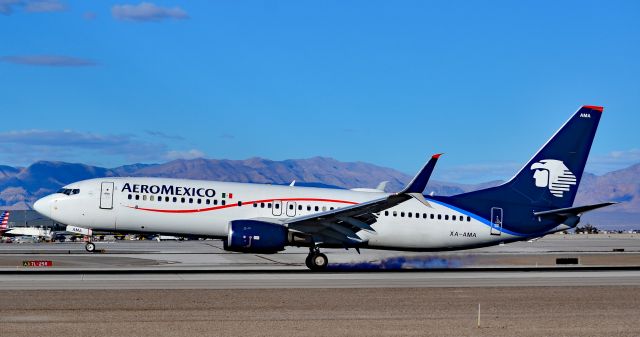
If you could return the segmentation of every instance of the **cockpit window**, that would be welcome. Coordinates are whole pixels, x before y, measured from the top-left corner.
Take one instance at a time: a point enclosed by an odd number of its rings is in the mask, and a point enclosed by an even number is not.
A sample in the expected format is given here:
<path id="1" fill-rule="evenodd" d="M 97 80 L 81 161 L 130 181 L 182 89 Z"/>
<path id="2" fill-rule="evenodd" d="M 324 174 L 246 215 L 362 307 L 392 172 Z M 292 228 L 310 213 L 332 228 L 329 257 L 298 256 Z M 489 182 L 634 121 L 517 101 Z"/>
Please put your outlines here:
<path id="1" fill-rule="evenodd" d="M 80 189 L 66 189 L 64 188 L 59 190 L 55 193 L 59 193 L 67 195 L 73 195 L 78 194 L 80 193 Z"/>

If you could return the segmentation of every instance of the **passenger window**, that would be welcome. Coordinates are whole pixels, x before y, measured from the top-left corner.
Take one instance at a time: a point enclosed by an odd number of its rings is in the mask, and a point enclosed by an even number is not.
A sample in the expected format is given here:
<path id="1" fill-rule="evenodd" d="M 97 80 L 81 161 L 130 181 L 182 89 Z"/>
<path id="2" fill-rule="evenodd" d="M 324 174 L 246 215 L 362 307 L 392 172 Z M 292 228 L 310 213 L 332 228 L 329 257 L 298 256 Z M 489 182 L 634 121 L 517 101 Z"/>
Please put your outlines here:
<path id="1" fill-rule="evenodd" d="M 206 205 L 210 205 L 210 199 L 206 199 L 205 201 Z"/>
<path id="2" fill-rule="evenodd" d="M 237 205 L 240 207 L 242 206 L 242 201 L 238 201 Z"/>
<path id="3" fill-rule="evenodd" d="M 393 211 L 393 216 L 396 217 L 397 215 L 397 211 Z"/>
<path id="4" fill-rule="evenodd" d="M 271 203 L 267 203 L 267 208 L 269 208 L 269 210 L 272 206 L 272 204 Z M 276 206 L 278 206 L 277 203 Z"/>
<path id="5" fill-rule="evenodd" d="M 311 206 L 309 205 L 307 205 L 307 211 L 311 211 Z"/>
<path id="6" fill-rule="evenodd" d="M 183 202 L 184 204 L 186 200 L 183 196 L 181 199 L 182 204 Z"/>
<path id="7" fill-rule="evenodd" d="M 130 193 L 128 196 L 129 201 L 130 200 L 132 199 L 132 195 Z"/>
<path id="8" fill-rule="evenodd" d="M 386 215 L 384 216 L 386 216 L 390 215 L 389 214 L 388 210 L 387 212 L 386 210 L 384 214 Z"/>
<path id="9" fill-rule="evenodd" d="M 401 212 L 400 215 L 402 217 L 404 217 L 405 216 L 405 212 Z"/>
<path id="10" fill-rule="evenodd" d="M 302 205 L 298 205 L 298 210 L 302 211 L 301 210 L 303 209 Z"/>
<path id="11" fill-rule="evenodd" d="M 326 211 L 326 206 L 323 206 L 322 209 L 323 212 Z"/>
<path id="12" fill-rule="evenodd" d="M 135 200 L 139 200 L 140 198 L 140 196 L 139 195 L 135 195 Z"/>
<path id="13" fill-rule="evenodd" d="M 319 211 L 319 207 L 317 206 L 316 205 L 314 209 L 316 210 L 314 211 Z"/>
<path id="14" fill-rule="evenodd" d="M 334 207 L 330 207 L 330 210 L 334 210 Z"/>
<path id="15" fill-rule="evenodd" d="M 456 215 L 452 215 L 452 220 L 455 221 L 456 219 Z"/>
<path id="16" fill-rule="evenodd" d="M 449 220 L 449 215 L 445 215 L 445 220 Z"/>
<path id="17" fill-rule="evenodd" d="M 275 204 L 275 209 L 279 209 L 280 208 L 280 204 L 278 203 Z M 271 203 L 267 204 L 270 205 L 268 207 L 270 208 Z"/>
<path id="18" fill-rule="evenodd" d="M 189 203 L 193 203 L 193 198 L 189 198 Z"/>
<path id="19" fill-rule="evenodd" d="M 165 198 L 165 202 L 169 202 L 170 198 L 168 196 L 166 197 Z"/>
<path id="20" fill-rule="evenodd" d="M 294 209 L 294 205 L 292 204 L 290 204 L 289 207 L 290 210 L 293 210 Z"/>
<path id="21" fill-rule="evenodd" d="M 199 199 L 197 199 L 197 203 L 200 204 L 202 203 L 202 201 L 199 197 Z"/>
<path id="22" fill-rule="evenodd" d="M 173 197 L 173 201 L 174 203 L 177 202 L 177 197 Z"/>
<path id="23" fill-rule="evenodd" d="M 438 214 L 437 217 L 438 220 L 441 220 L 442 218 L 440 214 Z"/>
<path id="24" fill-rule="evenodd" d="M 411 218 L 412 216 L 412 212 L 408 212 L 408 217 Z"/>
<path id="25" fill-rule="evenodd" d="M 150 197 L 150 201 L 155 201 L 155 198 L 152 194 Z"/>
<path id="26" fill-rule="evenodd" d="M 222 197 L 221 195 L 222 198 L 226 198 L 226 193 L 222 193 Z"/>
<path id="27" fill-rule="evenodd" d="M 470 216 L 467 216 L 467 221 L 470 222 L 471 220 Z"/>
<path id="28" fill-rule="evenodd" d="M 434 214 L 430 214 L 430 219 L 434 219 Z"/>
<path id="29" fill-rule="evenodd" d="M 423 218 L 426 219 L 427 219 L 427 214 L 425 213 L 423 213 Z"/>
<path id="30" fill-rule="evenodd" d="M 213 202 L 214 205 L 217 205 L 218 204 L 218 200 L 216 199 L 214 199 Z"/>

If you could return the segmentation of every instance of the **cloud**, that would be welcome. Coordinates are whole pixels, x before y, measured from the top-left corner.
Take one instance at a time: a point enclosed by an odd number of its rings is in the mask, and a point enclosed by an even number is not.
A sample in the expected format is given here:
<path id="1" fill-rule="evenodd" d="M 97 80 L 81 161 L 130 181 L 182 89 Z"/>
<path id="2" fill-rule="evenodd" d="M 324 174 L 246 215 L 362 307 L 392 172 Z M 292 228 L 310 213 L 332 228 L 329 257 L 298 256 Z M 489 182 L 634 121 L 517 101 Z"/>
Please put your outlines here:
<path id="1" fill-rule="evenodd" d="M 0 61 L 9 63 L 25 65 L 43 66 L 60 67 L 75 67 L 94 66 L 98 64 L 92 60 L 67 56 L 53 55 L 15 55 L 13 56 L 4 56 L 0 57 Z"/>
<path id="2" fill-rule="evenodd" d="M 118 135 L 110 134 L 106 135 L 68 130 L 62 131 L 34 130 L 23 130 L 19 131 L 0 132 L 0 155 L 20 164 L 28 164 L 33 161 L 45 159 L 52 160 L 77 160 L 88 156 L 92 158 L 99 157 L 108 157 L 121 161 L 133 161 L 138 162 L 164 160 L 168 149 L 166 144 L 150 142 L 140 139 L 133 135 L 122 134 Z"/>
<path id="3" fill-rule="evenodd" d="M 463 183 L 480 183 L 495 180 L 507 180 L 512 177 L 523 167 L 524 163 L 506 162 L 500 163 L 480 163 L 464 165 L 445 167 L 434 172 L 434 179 L 444 181 Z M 591 155 L 586 165 L 585 172 L 601 175 L 612 171 L 619 170 L 640 163 L 640 149 L 635 149 L 621 150 L 615 151 L 602 155 Z"/>
<path id="4" fill-rule="evenodd" d="M 7 160 L 15 165 L 27 165 L 39 160 L 72 161 L 81 161 L 92 165 L 105 163 L 114 167 L 113 163 L 126 164 L 133 162 L 159 162 L 178 159 L 191 159 L 205 157 L 205 153 L 196 149 L 182 151 L 170 149 L 168 145 L 162 142 L 150 141 L 131 134 L 101 134 L 68 130 L 61 131 L 41 130 L 20 130 L 16 131 L 0 132 L 0 158 Z"/>
<path id="5" fill-rule="evenodd" d="M 586 171 L 597 174 L 602 174 L 616 170 L 622 169 L 635 164 L 640 163 L 640 149 L 636 148 L 635 149 L 621 150 L 613 151 L 603 155 L 594 155 L 590 157 L 587 163 Z"/>
<path id="6" fill-rule="evenodd" d="M 137 5 L 132 5 L 128 4 L 122 5 L 114 5 L 112 8 L 112 16 L 117 20 L 141 22 L 158 21 L 168 19 L 188 19 L 189 17 L 186 11 L 185 11 L 179 7 L 167 8 L 158 6 L 152 3 L 143 2 Z"/>
<path id="7" fill-rule="evenodd" d="M 27 1 L 26 3 L 25 10 L 28 12 L 58 12 L 63 11 L 67 9 L 66 5 L 56 0 L 36 0 L 32 1 Z"/>
<path id="8" fill-rule="evenodd" d="M 0 0 L 0 14 L 7 15 L 11 15 L 16 7 L 24 5 L 24 2 L 21 0 Z"/>
<path id="9" fill-rule="evenodd" d="M 518 172 L 518 170 L 524 165 L 521 163 L 491 163 L 489 164 L 479 163 L 477 164 L 471 164 L 448 167 L 444 169 L 434 172 L 434 179 L 444 181 L 472 184 L 496 180 L 505 180 L 509 179 Z"/>
<path id="10" fill-rule="evenodd" d="M 175 151 L 175 150 L 167 152 L 166 157 L 166 159 L 172 160 L 181 159 L 190 159 L 201 158 L 205 157 L 205 154 L 201 151 L 194 149 L 190 149 L 192 150 L 184 151 Z"/>
<path id="11" fill-rule="evenodd" d="M 156 131 L 146 130 L 145 132 L 149 135 L 154 137 L 172 140 L 185 140 L 185 138 L 181 136 L 177 135 L 173 135 L 165 133 L 160 131 Z"/>
<path id="12" fill-rule="evenodd" d="M 66 5 L 57 0 L 0 0 L 0 14 L 9 15 L 13 14 L 14 10 L 18 8 L 24 8 L 24 10 L 31 13 L 54 12 L 58 12 L 63 11 L 67 9 Z"/>
<path id="13" fill-rule="evenodd" d="M 83 17 L 84 19 L 89 21 L 94 20 L 97 16 L 98 15 L 94 12 L 85 12 L 83 15 Z"/>

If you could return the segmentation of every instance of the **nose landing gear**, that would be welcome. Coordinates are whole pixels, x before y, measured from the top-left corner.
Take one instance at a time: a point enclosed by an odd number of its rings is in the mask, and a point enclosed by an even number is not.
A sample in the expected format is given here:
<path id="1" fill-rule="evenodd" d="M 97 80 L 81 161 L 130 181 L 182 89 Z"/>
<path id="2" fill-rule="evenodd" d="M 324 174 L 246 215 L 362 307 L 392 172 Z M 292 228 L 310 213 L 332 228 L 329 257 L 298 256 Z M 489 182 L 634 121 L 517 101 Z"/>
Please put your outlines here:
<path id="1" fill-rule="evenodd" d="M 320 252 L 319 248 L 316 246 L 310 247 L 310 251 L 305 261 L 306 266 L 313 271 L 321 271 L 327 268 L 328 263 L 328 259 L 326 255 Z"/>
<path id="2" fill-rule="evenodd" d="M 93 242 L 89 241 L 90 242 L 87 242 L 85 246 L 85 250 L 88 252 L 93 253 L 95 252 L 96 248 L 95 244 Z"/>

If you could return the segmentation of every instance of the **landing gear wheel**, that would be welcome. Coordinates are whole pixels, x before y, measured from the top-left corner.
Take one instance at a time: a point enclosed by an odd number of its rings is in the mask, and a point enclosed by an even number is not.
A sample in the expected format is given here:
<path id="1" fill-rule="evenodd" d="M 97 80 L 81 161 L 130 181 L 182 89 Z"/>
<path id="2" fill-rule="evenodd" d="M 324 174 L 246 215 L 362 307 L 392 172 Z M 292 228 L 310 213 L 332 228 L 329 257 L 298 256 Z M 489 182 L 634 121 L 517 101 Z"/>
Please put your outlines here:
<path id="1" fill-rule="evenodd" d="M 91 242 L 87 242 L 85 246 L 86 251 L 91 253 L 95 252 L 96 246 L 95 248 L 95 244 Z"/>
<path id="2" fill-rule="evenodd" d="M 313 271 L 320 271 L 325 270 L 328 264 L 328 259 L 326 255 L 318 252 L 319 253 L 313 253 L 308 256 L 306 260 L 307 267 Z"/>

